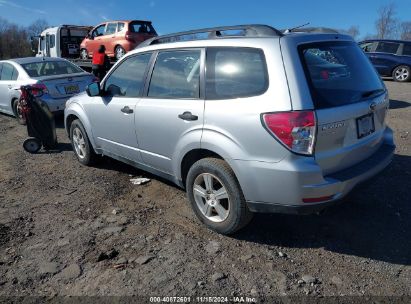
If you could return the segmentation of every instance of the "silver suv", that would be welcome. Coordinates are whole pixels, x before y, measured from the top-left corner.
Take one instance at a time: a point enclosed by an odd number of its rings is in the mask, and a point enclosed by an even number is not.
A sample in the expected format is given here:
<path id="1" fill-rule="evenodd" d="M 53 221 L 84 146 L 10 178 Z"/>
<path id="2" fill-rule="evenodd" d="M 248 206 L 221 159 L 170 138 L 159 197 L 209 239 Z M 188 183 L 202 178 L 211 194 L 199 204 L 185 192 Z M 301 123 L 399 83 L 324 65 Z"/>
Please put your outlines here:
<path id="1" fill-rule="evenodd" d="M 247 224 L 253 212 L 313 213 L 337 202 L 359 183 L 371 177 L 389 164 L 395 148 L 392 131 L 384 124 L 389 102 L 386 88 L 366 56 L 349 36 L 338 34 L 282 32 L 265 25 L 246 25 L 185 32 L 153 38 L 125 56 L 114 66 L 100 84 L 91 84 L 85 93 L 72 98 L 67 103 L 65 113 L 65 125 L 78 160 L 86 166 L 95 161 L 98 155 L 106 155 L 167 179 L 186 189 L 189 200 L 197 217 L 211 229 L 224 234 L 233 233 Z"/>

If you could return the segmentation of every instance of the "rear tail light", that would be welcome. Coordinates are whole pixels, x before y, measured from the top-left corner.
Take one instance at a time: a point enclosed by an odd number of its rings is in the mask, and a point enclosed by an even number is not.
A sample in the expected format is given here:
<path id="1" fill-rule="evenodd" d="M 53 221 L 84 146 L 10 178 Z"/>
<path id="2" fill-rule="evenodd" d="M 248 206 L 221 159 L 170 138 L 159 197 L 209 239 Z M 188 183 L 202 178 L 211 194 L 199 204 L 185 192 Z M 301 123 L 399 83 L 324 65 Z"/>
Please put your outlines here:
<path id="1" fill-rule="evenodd" d="M 25 87 L 29 87 L 30 89 L 30 93 L 35 97 L 39 97 L 45 94 L 48 94 L 48 90 L 46 86 L 44 84 L 40 83 L 36 84 L 33 84 Z M 22 89 L 22 93 L 21 97 L 22 99 L 26 99 L 27 97 L 27 91 Z"/>
<path id="2" fill-rule="evenodd" d="M 269 113 L 263 114 L 263 119 L 265 126 L 279 141 L 293 152 L 306 155 L 312 155 L 314 149 L 316 129 L 316 124 L 314 111 L 288 111 L 290 112 Z"/>
<path id="3" fill-rule="evenodd" d="M 125 34 L 125 39 L 131 42 L 135 42 L 135 41 L 130 31 L 127 31 Z"/>

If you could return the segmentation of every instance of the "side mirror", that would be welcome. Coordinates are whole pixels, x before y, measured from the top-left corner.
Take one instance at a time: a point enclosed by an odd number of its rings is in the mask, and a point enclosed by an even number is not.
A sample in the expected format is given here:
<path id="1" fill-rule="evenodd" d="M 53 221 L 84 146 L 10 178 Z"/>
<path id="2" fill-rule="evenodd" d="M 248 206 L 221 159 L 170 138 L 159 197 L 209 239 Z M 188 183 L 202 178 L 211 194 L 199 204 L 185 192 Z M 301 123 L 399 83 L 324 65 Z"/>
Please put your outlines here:
<path id="1" fill-rule="evenodd" d="M 87 86 L 86 91 L 88 95 L 88 96 L 92 97 L 99 96 L 101 95 L 100 84 L 95 82 L 93 82 Z"/>
<path id="2" fill-rule="evenodd" d="M 90 34 L 87 34 L 86 38 L 90 40 L 94 40 L 94 38 L 92 34 L 93 33 L 88 33 Z"/>

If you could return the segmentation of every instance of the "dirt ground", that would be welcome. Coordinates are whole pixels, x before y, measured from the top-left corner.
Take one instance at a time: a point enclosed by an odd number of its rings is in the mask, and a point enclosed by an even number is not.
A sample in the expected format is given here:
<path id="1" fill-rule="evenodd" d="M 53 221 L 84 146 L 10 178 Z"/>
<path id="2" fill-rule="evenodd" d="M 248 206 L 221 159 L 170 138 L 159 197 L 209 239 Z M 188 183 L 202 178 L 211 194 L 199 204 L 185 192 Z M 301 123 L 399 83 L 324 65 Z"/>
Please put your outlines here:
<path id="1" fill-rule="evenodd" d="M 0 296 L 39 295 L 50 297 L 65 295 L 228 296 L 237 295 L 257 297 L 287 295 L 328 296 L 332 295 L 411 296 L 411 84 L 402 84 L 386 81 L 392 101 L 388 119 L 389 125 L 395 130 L 396 154 L 392 163 L 383 173 L 355 189 L 344 204 L 331 208 L 321 215 L 297 216 L 274 214 L 256 215 L 250 225 L 233 237 L 221 236 L 206 229 L 196 220 L 183 191 L 162 180 L 116 161 L 105 158 L 100 164 L 92 168 L 81 166 L 75 158 L 60 121 L 58 132 L 60 152 L 28 155 L 21 146 L 27 131 L 11 117 L 0 114 Z M 137 186 L 132 184 L 129 179 L 138 175 L 153 179 L 149 184 Z"/>

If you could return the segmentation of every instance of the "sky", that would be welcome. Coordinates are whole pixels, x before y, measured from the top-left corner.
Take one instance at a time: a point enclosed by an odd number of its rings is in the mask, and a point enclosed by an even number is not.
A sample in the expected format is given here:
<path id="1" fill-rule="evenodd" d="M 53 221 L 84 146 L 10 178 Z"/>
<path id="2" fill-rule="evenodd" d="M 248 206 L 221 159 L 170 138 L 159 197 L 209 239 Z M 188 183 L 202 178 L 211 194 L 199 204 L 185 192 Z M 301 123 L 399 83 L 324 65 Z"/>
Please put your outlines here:
<path id="1" fill-rule="evenodd" d="M 359 26 L 360 36 L 364 36 L 375 33 L 375 24 L 378 8 L 389 3 L 391 0 L 344 0 L 340 1 L 324 0 L 309 1 L 299 0 L 274 1 L 264 0 L 245 1 L 219 0 L 196 1 L 180 0 L 133 0 L 108 1 L 98 0 L 0 0 L 0 17 L 23 26 L 28 25 L 37 19 L 44 19 L 51 25 L 71 24 L 80 25 L 96 25 L 107 20 L 126 20 L 130 19 L 151 20 L 158 33 L 163 34 L 199 28 L 227 25 L 252 24 L 252 23 L 267 24 L 280 29 L 291 28 L 309 22 L 311 26 L 321 26 L 339 29 L 346 29 L 353 25 Z M 403 21 L 411 21 L 411 0 L 394 0 L 398 18 Z"/>

